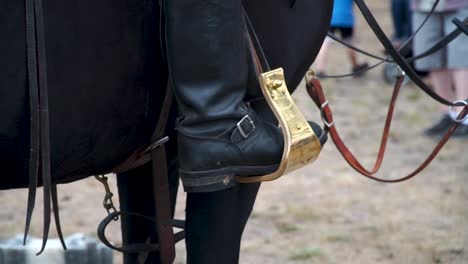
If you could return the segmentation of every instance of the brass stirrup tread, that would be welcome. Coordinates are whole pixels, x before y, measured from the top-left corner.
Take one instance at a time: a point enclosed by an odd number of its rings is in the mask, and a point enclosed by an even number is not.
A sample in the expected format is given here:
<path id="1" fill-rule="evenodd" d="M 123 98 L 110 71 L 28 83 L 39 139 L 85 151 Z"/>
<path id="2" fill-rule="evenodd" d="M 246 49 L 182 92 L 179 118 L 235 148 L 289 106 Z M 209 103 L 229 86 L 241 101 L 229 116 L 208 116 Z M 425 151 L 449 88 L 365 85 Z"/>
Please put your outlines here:
<path id="1" fill-rule="evenodd" d="M 294 170 L 302 167 L 314 161 L 319 155 L 321 148 L 320 141 L 294 102 L 285 83 L 284 72 L 282 68 L 279 68 L 260 75 L 260 85 L 265 99 L 277 118 L 283 134 L 284 140 L 284 148 L 281 162 L 277 170 L 273 173 L 261 176 L 236 176 L 237 181 L 243 183 L 250 183 L 274 180 Z"/>

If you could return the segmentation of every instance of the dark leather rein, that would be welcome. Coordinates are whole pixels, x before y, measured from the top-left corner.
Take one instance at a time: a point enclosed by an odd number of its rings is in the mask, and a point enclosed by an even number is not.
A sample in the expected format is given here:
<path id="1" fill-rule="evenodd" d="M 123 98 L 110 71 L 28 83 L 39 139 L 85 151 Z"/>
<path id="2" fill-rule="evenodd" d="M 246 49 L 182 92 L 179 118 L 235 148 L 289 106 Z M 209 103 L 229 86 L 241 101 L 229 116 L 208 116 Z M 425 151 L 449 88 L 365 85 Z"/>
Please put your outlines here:
<path id="1" fill-rule="evenodd" d="M 386 61 L 396 63 L 401 69 L 400 73 L 396 80 L 383 131 L 379 151 L 375 163 L 372 169 L 368 170 L 362 165 L 348 148 L 338 134 L 329 103 L 326 99 L 321 84 L 313 75 L 311 79 L 306 79 L 306 88 L 309 95 L 320 109 L 325 124 L 324 129 L 325 133 L 329 133 L 337 148 L 349 165 L 358 172 L 366 177 L 380 182 L 393 183 L 404 181 L 409 179 L 415 176 L 423 170 L 435 157 L 452 135 L 463 120 L 467 118 L 468 110 L 468 101 L 457 101 L 453 103 L 441 97 L 430 89 L 414 71 L 409 64 L 411 62 L 419 58 L 429 55 L 443 47 L 462 33 L 468 34 L 468 17 L 462 23 L 459 19 L 453 21 L 458 28 L 439 41 L 431 48 L 425 52 L 412 58 L 405 59 L 399 51 L 394 47 L 389 39 L 385 34 L 376 20 L 363 0 L 355 0 L 355 1 L 367 22 L 392 59 L 378 57 L 347 44 L 347 46 L 367 55 L 381 60 L 381 63 Z M 441 103 L 446 105 L 463 107 L 454 123 L 424 162 L 415 170 L 406 176 L 396 179 L 385 179 L 373 176 L 379 171 L 384 157 L 394 110 L 397 98 L 401 88 L 405 74 L 409 76 L 417 86 L 434 99 Z M 437 0 L 434 4 L 428 17 L 431 15 L 439 1 Z M 424 21 L 416 32 L 410 37 L 410 41 L 425 23 Z M 337 76 L 344 77 L 349 75 Z M 408 41 L 403 46 L 407 45 Z"/>

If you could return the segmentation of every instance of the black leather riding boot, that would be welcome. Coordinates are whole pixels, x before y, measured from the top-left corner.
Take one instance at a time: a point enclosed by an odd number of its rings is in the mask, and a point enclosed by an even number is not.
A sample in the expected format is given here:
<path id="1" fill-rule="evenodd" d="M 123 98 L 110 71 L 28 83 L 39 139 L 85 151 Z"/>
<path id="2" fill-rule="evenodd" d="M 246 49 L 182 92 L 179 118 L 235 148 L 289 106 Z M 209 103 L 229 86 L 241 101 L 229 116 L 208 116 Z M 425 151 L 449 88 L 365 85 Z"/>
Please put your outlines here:
<path id="1" fill-rule="evenodd" d="M 244 102 L 247 87 L 248 65 L 249 57 L 244 30 L 241 0 L 167 0 L 165 4 L 167 48 L 169 68 L 173 86 L 180 111 L 180 117 L 178 122 L 180 174 L 186 191 L 195 192 L 225 189 L 235 184 L 234 175 L 262 175 L 275 171 L 281 159 L 283 147 L 283 141 L 280 129 L 273 124 L 265 122 L 249 107 Z"/>

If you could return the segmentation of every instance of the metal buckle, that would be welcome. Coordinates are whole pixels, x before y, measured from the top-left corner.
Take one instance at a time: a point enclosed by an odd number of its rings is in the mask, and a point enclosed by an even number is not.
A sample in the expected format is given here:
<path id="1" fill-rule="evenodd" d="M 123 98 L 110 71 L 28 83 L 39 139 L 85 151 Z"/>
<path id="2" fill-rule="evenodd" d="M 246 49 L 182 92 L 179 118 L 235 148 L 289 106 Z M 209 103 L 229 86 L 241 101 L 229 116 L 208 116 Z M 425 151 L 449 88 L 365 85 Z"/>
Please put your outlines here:
<path id="1" fill-rule="evenodd" d="M 467 101 L 462 100 L 458 100 L 452 103 L 454 104 L 450 106 L 449 111 L 451 113 L 455 113 L 455 110 L 454 112 L 453 107 L 457 104 L 463 104 L 461 105 L 457 105 L 460 107 L 467 107 L 468 103 Z M 460 119 L 456 118 L 453 118 L 453 121 L 457 123 L 461 123 L 465 122 L 468 118 L 468 113 L 464 118 Z"/>
<path id="2" fill-rule="evenodd" d="M 251 132 L 255 129 L 255 125 L 253 121 L 249 116 L 250 115 L 245 115 L 236 125 L 241 135 L 245 138 L 247 138 Z M 244 121 L 249 121 L 247 122 L 251 125 L 252 129 L 246 133 L 242 127 L 243 126 L 241 126 Z"/>
<path id="3" fill-rule="evenodd" d="M 324 124 L 329 128 L 330 128 L 334 125 L 335 121 L 333 119 L 333 121 L 329 123 L 330 122 L 327 122 L 324 112 L 324 108 L 330 103 L 327 101 L 325 101 L 321 106 L 321 117 Z"/>
<path id="4" fill-rule="evenodd" d="M 167 136 L 165 137 L 164 137 L 153 143 L 145 149 L 142 153 L 143 154 L 145 154 L 156 148 L 169 141 L 169 137 Z"/>

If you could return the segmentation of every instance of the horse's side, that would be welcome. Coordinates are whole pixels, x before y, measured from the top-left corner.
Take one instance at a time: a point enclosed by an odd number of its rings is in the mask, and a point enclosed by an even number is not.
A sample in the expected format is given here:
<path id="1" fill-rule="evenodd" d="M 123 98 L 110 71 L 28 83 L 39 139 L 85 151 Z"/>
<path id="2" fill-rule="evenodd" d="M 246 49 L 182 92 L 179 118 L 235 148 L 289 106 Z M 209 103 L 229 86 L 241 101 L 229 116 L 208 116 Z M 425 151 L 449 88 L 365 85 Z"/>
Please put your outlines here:
<path id="1" fill-rule="evenodd" d="M 168 77 L 166 63 L 164 59 L 164 35 L 160 9 L 157 0 L 92 0 L 70 1 L 46 0 L 44 4 L 49 100 L 52 182 L 57 183 L 66 183 L 108 171 L 119 164 L 139 147 L 148 143 L 158 118 Z M 30 118 L 24 1 L 6 0 L 0 2 L 0 33 L 6 41 L 0 41 L 0 166 L 2 170 L 0 177 L 0 190 L 27 187 L 30 143 Z M 327 30 L 334 1 L 311 0 L 298 1 L 292 9 L 288 0 L 247 0 L 244 4 L 271 67 L 284 67 L 289 89 L 295 89 L 318 52 Z M 147 166 L 118 176 L 120 197 L 122 209 L 154 216 L 151 191 L 146 182 L 152 179 Z M 154 227 L 134 222 L 130 219 L 123 219 L 124 243 L 145 242 L 149 234 L 154 238 Z M 222 206 L 234 210 L 243 210 L 242 217 L 248 217 L 258 189 L 257 185 L 249 187 L 249 200 L 242 204 Z M 175 142 L 171 141 L 167 147 L 169 160 L 173 163 L 177 155 Z M 173 134 L 174 110 L 168 130 Z M 177 178 L 171 191 L 177 191 Z M 174 175 L 178 168 L 171 167 Z M 218 196 L 215 201 L 223 202 Z"/>
<path id="2" fill-rule="evenodd" d="M 161 31 L 159 6 L 156 1 L 125 0 L 113 1 L 100 1 L 84 0 L 79 2 L 65 1 L 44 1 L 50 118 L 51 156 L 52 177 L 54 182 L 69 182 L 106 171 L 117 165 L 137 148 L 148 142 L 159 112 L 167 79 L 167 72 L 160 41 L 164 35 Z M 29 98 L 27 78 L 25 19 L 24 1 L 6 0 L 0 4 L 0 32 L 8 40 L 0 42 L 0 164 L 3 173 L 0 179 L 0 189 L 27 187 L 29 148 Z M 299 1 L 294 8 L 289 8 L 289 1 L 283 0 L 269 1 L 269 6 L 260 0 L 244 2 L 246 9 L 251 18 L 263 47 L 272 67 L 284 67 L 289 87 L 296 87 L 307 68 L 315 57 L 328 25 L 331 5 L 322 1 Z"/>
<path id="3" fill-rule="evenodd" d="M 156 123 L 167 77 L 166 67 L 159 46 L 159 14 L 157 5 L 152 5 L 147 1 L 97 1 L 86 0 L 78 2 L 66 1 L 45 1 L 44 10 L 45 18 L 50 117 L 51 165 L 54 182 L 68 182 L 111 169 L 137 148 L 148 142 L 152 131 Z M 0 189 L 23 187 L 27 186 L 29 150 L 29 98 L 27 76 L 24 1 L 6 0 L 0 4 L 1 19 L 0 32 L 6 39 L 0 43 L 0 115 L 0 165 L 2 169 L 0 180 Z"/>

